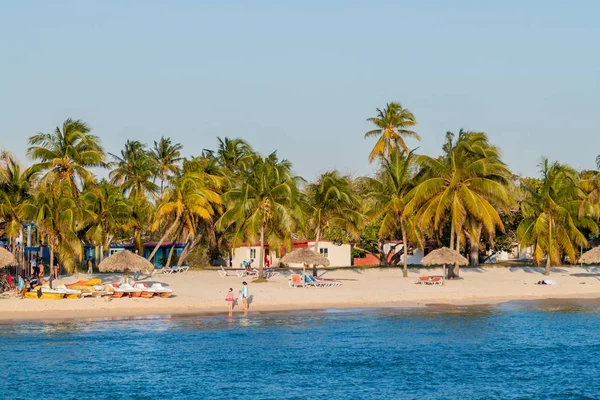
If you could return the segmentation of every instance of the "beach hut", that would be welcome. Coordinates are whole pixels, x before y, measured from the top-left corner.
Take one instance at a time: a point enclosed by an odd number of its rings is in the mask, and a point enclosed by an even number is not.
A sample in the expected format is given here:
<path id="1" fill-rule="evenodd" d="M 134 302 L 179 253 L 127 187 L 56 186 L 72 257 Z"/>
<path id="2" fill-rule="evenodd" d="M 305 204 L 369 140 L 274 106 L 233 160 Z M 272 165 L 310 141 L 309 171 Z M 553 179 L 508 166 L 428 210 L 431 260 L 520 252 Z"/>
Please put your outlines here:
<path id="1" fill-rule="evenodd" d="M 596 247 L 595 247 L 588 251 L 584 253 L 580 256 L 579 261 L 584 264 L 600 264 L 600 246 Z"/>
<path id="2" fill-rule="evenodd" d="M 455 278 L 459 276 L 459 266 L 468 265 L 468 260 L 459 253 L 446 247 L 443 247 L 432 251 L 421 260 L 422 265 L 427 266 L 438 265 L 442 265 L 444 269 L 444 275 L 449 279 Z M 446 275 L 446 264 L 454 265 L 453 270 L 448 270 L 448 274 Z"/>
<path id="3" fill-rule="evenodd" d="M 306 265 L 314 265 L 315 267 L 319 265 L 328 266 L 330 263 L 328 259 L 316 252 L 306 248 L 302 248 L 293 251 L 285 255 L 280 261 L 281 263 L 288 264 L 296 264 L 303 263 L 303 276 L 305 272 Z"/>
<path id="4" fill-rule="evenodd" d="M 15 256 L 10 252 L 4 248 L 0 246 L 0 268 L 4 268 L 8 267 L 17 266 L 18 262 Z"/>
<path id="5" fill-rule="evenodd" d="M 147 274 L 153 273 L 154 265 L 144 258 L 127 250 L 123 250 L 115 253 L 102 261 L 98 266 L 99 270 L 102 272 L 113 272 L 138 271 Z"/>

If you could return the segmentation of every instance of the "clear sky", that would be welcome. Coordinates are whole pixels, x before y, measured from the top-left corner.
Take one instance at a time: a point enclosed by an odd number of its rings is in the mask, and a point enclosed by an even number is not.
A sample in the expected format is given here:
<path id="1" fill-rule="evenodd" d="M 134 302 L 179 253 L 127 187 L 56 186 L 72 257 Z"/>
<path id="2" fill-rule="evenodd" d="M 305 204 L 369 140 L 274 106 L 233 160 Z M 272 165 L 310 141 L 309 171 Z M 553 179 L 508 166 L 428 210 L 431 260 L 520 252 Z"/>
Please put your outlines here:
<path id="1" fill-rule="evenodd" d="M 292 160 L 297 173 L 309 179 L 333 167 L 357 176 L 373 171 L 366 158 L 375 141 L 362 139 L 370 125 L 364 121 L 390 101 L 398 101 L 415 114 L 423 141 L 408 143 L 429 155 L 439 155 L 445 132 L 463 129 L 485 131 L 502 150 L 506 161 L 516 173 L 534 175 L 541 155 L 567 162 L 578 168 L 592 168 L 600 149 L 600 128 L 596 118 L 600 109 L 600 1 L 312 1 L 81 1 L 0 1 L 0 143 L 25 161 L 26 138 L 39 131 L 50 131 L 68 117 L 88 121 L 109 152 L 119 152 L 127 138 L 150 142 L 165 134 L 184 144 L 186 156 L 216 146 L 216 136 L 243 137 L 264 154 L 276 149 L 281 156 Z"/>

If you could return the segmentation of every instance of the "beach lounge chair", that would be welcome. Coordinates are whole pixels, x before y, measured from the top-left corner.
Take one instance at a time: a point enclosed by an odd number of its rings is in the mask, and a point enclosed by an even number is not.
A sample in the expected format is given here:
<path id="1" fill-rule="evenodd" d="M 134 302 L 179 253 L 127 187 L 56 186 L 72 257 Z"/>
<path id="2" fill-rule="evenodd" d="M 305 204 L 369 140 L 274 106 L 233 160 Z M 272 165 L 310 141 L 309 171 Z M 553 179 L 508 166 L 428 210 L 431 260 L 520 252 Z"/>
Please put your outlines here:
<path id="1" fill-rule="evenodd" d="M 314 279 L 318 282 L 322 282 L 326 284 L 326 286 L 341 286 L 342 284 L 342 282 L 332 279 L 327 279 L 318 277 L 314 277 Z"/>
<path id="2" fill-rule="evenodd" d="M 419 284 L 429 284 L 431 282 L 431 278 L 428 276 L 421 276 L 423 277 L 419 277 L 419 279 L 414 283 Z"/>
<path id="3" fill-rule="evenodd" d="M 297 274 L 293 274 L 292 273 L 291 278 L 288 282 L 289 286 L 292 287 L 304 287 L 304 283 L 301 278 L 301 275 Z"/>
<path id="4" fill-rule="evenodd" d="M 442 277 L 436 276 L 438 277 L 432 277 L 431 280 L 431 284 L 434 285 L 443 285 L 444 281 L 444 278 Z"/>
<path id="5" fill-rule="evenodd" d="M 227 276 L 227 272 L 222 265 L 221 265 L 219 270 L 217 271 L 220 277 L 225 277 Z"/>
<path id="6" fill-rule="evenodd" d="M 181 273 L 186 272 L 189 270 L 189 266 L 172 266 L 171 269 L 172 273 Z"/>

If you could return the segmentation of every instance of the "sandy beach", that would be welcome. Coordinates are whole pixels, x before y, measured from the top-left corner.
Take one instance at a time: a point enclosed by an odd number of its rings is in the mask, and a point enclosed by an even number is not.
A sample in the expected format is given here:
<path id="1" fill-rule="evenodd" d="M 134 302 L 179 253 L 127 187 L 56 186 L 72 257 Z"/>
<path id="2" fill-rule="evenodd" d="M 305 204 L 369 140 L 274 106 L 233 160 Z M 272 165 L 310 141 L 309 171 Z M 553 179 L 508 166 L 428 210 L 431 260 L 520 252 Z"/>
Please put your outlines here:
<path id="1" fill-rule="evenodd" d="M 67 300 L 9 299 L 0 299 L 0 320 L 81 318 L 92 317 L 115 317 L 162 314 L 205 313 L 226 313 L 227 307 L 224 299 L 229 286 L 237 293 L 243 280 L 249 281 L 250 297 L 250 311 L 274 311 L 333 308 L 390 307 L 423 307 L 442 304 L 459 305 L 493 304 L 514 300 L 527 300 L 557 298 L 600 298 L 600 268 L 559 267 L 553 269 L 550 277 L 543 277 L 542 268 L 522 267 L 507 268 L 469 268 L 460 270 L 462 279 L 435 286 L 414 284 L 420 275 L 441 275 L 441 269 L 410 270 L 408 278 L 402 278 L 402 270 L 394 268 L 319 270 L 322 277 L 339 279 L 344 284 L 339 287 L 315 288 L 289 288 L 288 281 L 290 271 L 285 271 L 279 276 L 266 283 L 252 283 L 252 277 L 242 278 L 235 276 L 220 277 L 215 270 L 156 276 L 141 279 L 147 283 L 159 282 L 174 290 L 174 296 L 167 299 L 124 298 L 120 299 L 98 298 L 88 298 Z M 120 275 L 97 275 L 109 283 L 120 280 Z M 535 285 L 536 282 L 545 278 L 555 280 L 559 285 Z M 77 275 L 63 278 L 62 283 L 77 281 Z M 238 302 L 233 313 L 243 313 L 243 308 Z M 82 274 L 80 278 L 88 277 Z"/>

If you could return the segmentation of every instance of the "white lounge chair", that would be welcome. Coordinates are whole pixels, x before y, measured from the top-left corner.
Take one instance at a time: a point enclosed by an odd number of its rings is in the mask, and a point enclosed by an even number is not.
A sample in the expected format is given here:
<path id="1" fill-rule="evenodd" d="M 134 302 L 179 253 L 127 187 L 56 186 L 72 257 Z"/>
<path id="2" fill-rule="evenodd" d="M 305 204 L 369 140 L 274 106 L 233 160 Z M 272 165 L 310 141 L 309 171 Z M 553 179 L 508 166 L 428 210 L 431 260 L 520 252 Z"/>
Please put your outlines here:
<path id="1" fill-rule="evenodd" d="M 181 273 L 186 272 L 189 270 L 189 266 L 175 266 L 171 267 L 171 272 L 174 273 Z"/>
<path id="2" fill-rule="evenodd" d="M 217 271 L 220 277 L 226 277 L 228 275 L 227 272 L 222 265 L 221 265 L 219 270 Z"/>

